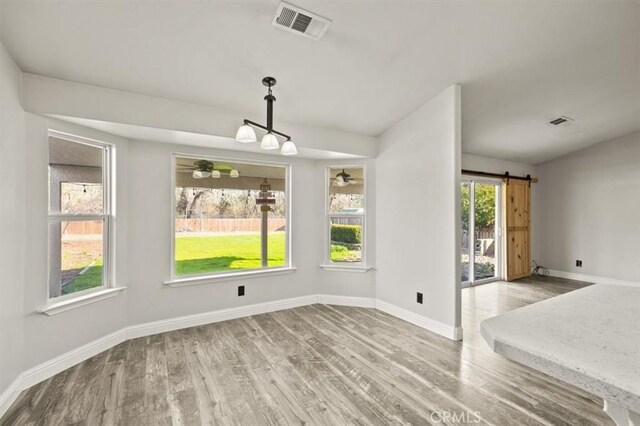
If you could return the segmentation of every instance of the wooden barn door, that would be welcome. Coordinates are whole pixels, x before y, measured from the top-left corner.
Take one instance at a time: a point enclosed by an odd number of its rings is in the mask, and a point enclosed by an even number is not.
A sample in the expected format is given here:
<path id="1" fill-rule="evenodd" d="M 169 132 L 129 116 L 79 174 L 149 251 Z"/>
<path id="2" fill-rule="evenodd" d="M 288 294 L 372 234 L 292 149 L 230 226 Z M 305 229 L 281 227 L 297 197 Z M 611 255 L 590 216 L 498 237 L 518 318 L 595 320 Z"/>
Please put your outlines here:
<path id="1" fill-rule="evenodd" d="M 530 185 L 528 181 L 511 179 L 503 183 L 503 191 L 504 197 L 503 201 L 506 233 L 506 279 L 509 281 L 529 276 L 531 275 L 530 222 Z"/>

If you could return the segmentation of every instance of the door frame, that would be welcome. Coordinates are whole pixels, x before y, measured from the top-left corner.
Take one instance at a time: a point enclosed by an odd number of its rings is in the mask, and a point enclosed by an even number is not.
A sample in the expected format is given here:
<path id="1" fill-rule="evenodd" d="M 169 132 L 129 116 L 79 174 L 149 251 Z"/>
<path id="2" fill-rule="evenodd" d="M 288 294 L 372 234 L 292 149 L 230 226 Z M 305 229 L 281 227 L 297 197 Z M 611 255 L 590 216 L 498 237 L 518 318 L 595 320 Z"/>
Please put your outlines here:
<path id="1" fill-rule="evenodd" d="M 502 179 L 494 178 L 479 177 L 468 175 L 462 175 L 461 180 L 461 184 L 469 184 L 469 222 L 468 226 L 469 232 L 469 279 L 466 281 L 461 281 L 461 287 L 465 288 L 497 281 L 503 280 L 503 274 L 504 268 L 503 261 L 504 257 L 503 252 L 503 236 L 504 232 L 503 228 L 502 195 Z M 476 183 L 493 185 L 496 186 L 495 204 L 495 239 L 494 244 L 496 245 L 495 254 L 495 276 L 478 280 L 475 280 L 475 189 Z"/>

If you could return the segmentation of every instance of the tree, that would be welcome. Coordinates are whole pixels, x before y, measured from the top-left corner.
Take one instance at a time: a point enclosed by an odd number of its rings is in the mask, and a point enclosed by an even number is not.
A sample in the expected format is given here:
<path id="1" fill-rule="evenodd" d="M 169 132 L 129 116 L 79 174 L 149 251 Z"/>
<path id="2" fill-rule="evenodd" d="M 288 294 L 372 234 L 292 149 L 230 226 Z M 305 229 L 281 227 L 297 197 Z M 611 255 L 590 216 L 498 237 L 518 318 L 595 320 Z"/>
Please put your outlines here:
<path id="1" fill-rule="evenodd" d="M 496 196 L 495 185 L 481 184 L 476 184 L 475 189 L 475 224 L 476 230 L 491 228 L 495 225 L 495 213 Z M 470 185 L 463 185 L 461 190 L 462 220 L 463 229 L 468 230 L 469 217 L 470 211 Z"/>
<path id="2" fill-rule="evenodd" d="M 182 216 L 186 216 L 186 214 L 188 203 L 188 195 L 187 188 L 182 188 L 180 191 L 176 208 L 176 212 L 179 217 Z"/>
<path id="3" fill-rule="evenodd" d="M 189 208 L 186 213 L 187 213 L 187 218 L 191 218 L 194 211 L 196 207 L 198 200 L 206 193 L 208 193 L 212 190 L 208 189 L 201 189 L 196 192 L 192 200 Z"/>

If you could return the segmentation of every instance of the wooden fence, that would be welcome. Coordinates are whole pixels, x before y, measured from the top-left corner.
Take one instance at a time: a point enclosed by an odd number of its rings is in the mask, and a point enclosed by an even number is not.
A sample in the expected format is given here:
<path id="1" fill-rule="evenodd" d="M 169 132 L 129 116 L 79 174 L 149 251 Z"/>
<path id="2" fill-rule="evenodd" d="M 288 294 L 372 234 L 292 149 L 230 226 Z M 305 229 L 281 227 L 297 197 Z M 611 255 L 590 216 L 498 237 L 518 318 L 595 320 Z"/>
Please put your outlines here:
<path id="1" fill-rule="evenodd" d="M 65 235 L 98 235 L 102 234 L 103 223 L 100 219 L 100 221 L 75 221 L 63 222 L 62 229 L 62 233 Z"/>
<path id="2" fill-rule="evenodd" d="M 242 219 L 224 218 L 219 219 L 176 219 L 176 232 L 219 232 L 223 233 L 238 232 L 260 232 L 261 228 L 261 219 L 257 218 Z M 286 222 L 286 218 L 270 218 L 268 221 L 268 231 L 284 230 Z"/>
<path id="3" fill-rule="evenodd" d="M 214 233 L 218 232 L 222 233 L 243 232 L 261 232 L 261 219 L 257 218 L 244 219 L 224 218 L 218 219 L 176 219 L 176 232 L 210 232 Z M 63 233 L 66 235 L 97 235 L 102 234 L 102 221 L 70 221 L 63 224 Z M 286 222 L 286 218 L 270 218 L 268 221 L 268 230 L 271 232 L 284 229 Z"/>

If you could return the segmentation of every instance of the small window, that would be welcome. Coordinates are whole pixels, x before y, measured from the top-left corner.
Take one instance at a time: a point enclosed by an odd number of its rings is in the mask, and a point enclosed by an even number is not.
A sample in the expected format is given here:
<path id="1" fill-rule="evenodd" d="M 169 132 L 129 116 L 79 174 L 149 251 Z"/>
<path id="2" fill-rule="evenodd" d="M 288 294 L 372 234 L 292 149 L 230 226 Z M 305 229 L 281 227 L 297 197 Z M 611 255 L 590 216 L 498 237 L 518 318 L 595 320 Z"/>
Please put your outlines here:
<path id="1" fill-rule="evenodd" d="M 50 135 L 48 144 L 49 156 L 49 296 L 50 299 L 108 286 L 108 270 L 109 234 L 111 219 L 110 184 L 104 184 L 110 182 L 110 147 L 94 142 L 69 140 Z"/>
<path id="2" fill-rule="evenodd" d="M 174 250 L 173 275 L 179 277 L 225 273 L 240 271 L 288 267 L 289 263 L 287 241 L 287 180 L 288 170 L 286 166 L 235 162 L 210 158 L 199 158 L 176 156 L 175 161 Z"/>
<path id="3" fill-rule="evenodd" d="M 365 207 L 365 196 L 364 167 L 350 167 L 348 168 L 329 168 L 328 215 L 330 242 L 328 255 L 331 263 L 337 263 L 350 264 L 363 263 L 364 253 Z"/>

